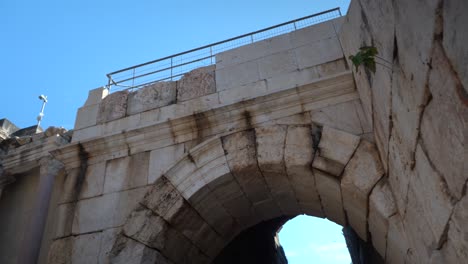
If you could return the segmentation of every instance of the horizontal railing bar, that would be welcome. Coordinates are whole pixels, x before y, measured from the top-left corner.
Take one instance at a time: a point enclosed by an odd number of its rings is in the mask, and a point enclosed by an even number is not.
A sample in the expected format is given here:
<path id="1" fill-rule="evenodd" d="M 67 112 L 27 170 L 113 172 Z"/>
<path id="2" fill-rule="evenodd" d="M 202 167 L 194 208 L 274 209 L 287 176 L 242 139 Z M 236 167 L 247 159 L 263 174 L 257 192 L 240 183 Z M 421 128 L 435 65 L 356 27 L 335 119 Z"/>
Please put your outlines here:
<path id="1" fill-rule="evenodd" d="M 164 71 L 169 70 L 172 68 L 175 68 L 183 66 L 196 62 L 211 58 L 212 56 L 208 56 L 203 58 L 197 59 L 192 61 L 179 64 L 172 66 L 174 67 L 169 67 L 155 71 L 139 75 L 129 78 L 122 80 L 120 80 L 116 82 L 114 80 L 114 84 L 118 84 L 121 83 L 138 78 L 143 77 L 154 74 L 160 72 Z"/>
<path id="2" fill-rule="evenodd" d="M 129 67 L 116 71 L 107 74 L 108 77 L 115 74 L 119 73 L 151 64 L 168 59 L 189 53 L 207 48 L 221 44 L 238 39 L 239 39 L 256 34 L 289 24 L 303 20 L 317 16 L 335 11 L 340 11 L 339 7 L 331 9 L 322 12 L 307 16 L 296 19 L 259 30 L 228 39 L 210 44 L 183 52 L 172 55 L 151 61 L 133 66 Z"/>

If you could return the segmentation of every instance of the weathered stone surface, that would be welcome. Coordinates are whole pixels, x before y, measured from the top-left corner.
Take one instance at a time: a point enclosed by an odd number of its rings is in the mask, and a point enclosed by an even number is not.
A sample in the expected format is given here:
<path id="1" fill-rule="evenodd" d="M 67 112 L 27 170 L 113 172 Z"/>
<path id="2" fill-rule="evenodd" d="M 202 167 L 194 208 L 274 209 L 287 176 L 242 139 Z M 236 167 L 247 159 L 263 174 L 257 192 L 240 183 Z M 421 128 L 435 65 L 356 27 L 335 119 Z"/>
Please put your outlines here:
<path id="1" fill-rule="evenodd" d="M 337 37 L 331 37 L 333 38 L 324 39 L 299 47 L 294 50 L 297 60 L 299 69 L 302 69 L 318 65 L 324 63 L 337 60 L 343 57 L 343 53 L 339 42 Z M 313 52 L 318 50 L 327 50 L 327 52 Z"/>
<path id="2" fill-rule="evenodd" d="M 174 263 L 166 258 L 159 252 L 146 246 L 131 239 L 120 236 L 117 240 L 113 248 L 109 258 L 110 263 L 122 264 L 133 263 L 142 263 L 149 264 L 153 263 L 170 264 Z"/>
<path id="3" fill-rule="evenodd" d="M 120 226 L 124 223 L 127 216 L 143 197 L 148 189 L 148 188 L 143 187 L 141 188 L 134 189 L 127 191 L 107 194 L 98 197 L 82 200 L 77 202 L 74 216 L 72 232 L 74 234 L 79 234 L 102 230 L 107 228 Z"/>
<path id="4" fill-rule="evenodd" d="M 382 181 L 375 186 L 370 195 L 369 200 L 369 210 L 368 221 L 369 231 L 372 236 L 372 243 L 375 248 L 385 260 L 386 254 L 387 244 L 388 220 L 397 210 L 392 193 L 388 184 Z"/>
<path id="5" fill-rule="evenodd" d="M 445 51 L 460 79 L 465 91 L 465 100 L 467 99 L 466 94 L 468 91 L 468 52 L 465 45 L 468 41 L 468 36 L 465 31 L 468 20 L 467 16 L 465 15 L 468 11 L 468 5 L 466 1 L 457 1 L 452 0 L 448 1 L 444 1 L 442 9 L 443 23 L 443 46 Z"/>
<path id="6" fill-rule="evenodd" d="M 358 135 L 363 133 L 363 131 L 356 107 L 355 101 L 351 101 L 331 106 L 316 110 L 310 112 L 312 122 L 315 123 L 343 131 L 353 134 Z"/>
<path id="7" fill-rule="evenodd" d="M 298 69 L 298 65 L 294 51 L 284 51 L 277 53 L 258 59 L 258 67 L 259 71 L 260 79 L 266 79 L 278 75 L 291 72 Z"/>
<path id="8" fill-rule="evenodd" d="M 278 204 L 283 213 L 287 215 L 294 215 L 300 213 L 300 208 L 297 202 L 294 192 L 288 179 L 284 162 L 284 145 L 286 137 L 287 127 L 285 126 L 276 126 L 272 127 L 263 127 L 255 129 L 257 146 L 257 158 L 259 167 L 270 189 L 272 195 Z"/>
<path id="9" fill-rule="evenodd" d="M 318 146 L 319 150 L 312 164 L 314 168 L 322 170 L 336 176 L 340 175 L 344 167 L 348 162 L 358 145 L 360 140 L 359 137 L 348 133 L 325 126 L 322 132 L 320 141 Z"/>
<path id="10" fill-rule="evenodd" d="M 262 174 L 258 166 L 256 156 L 256 149 L 255 132 L 252 130 L 236 133 L 222 138 L 223 146 L 224 150 L 227 152 L 226 157 L 231 172 L 243 190 L 246 196 L 251 202 L 257 214 L 265 220 L 270 219 L 272 215 L 276 215 L 280 214 L 280 210 L 277 204 L 272 198 L 270 191 Z M 267 206 L 268 210 L 263 209 Z M 266 210 L 268 213 L 264 214 Z"/>
<path id="11" fill-rule="evenodd" d="M 149 152 L 142 152 L 128 157 L 120 158 L 108 161 L 106 167 L 106 177 L 104 185 L 104 193 L 108 193 L 143 186 L 147 184 L 149 163 Z"/>
<path id="12" fill-rule="evenodd" d="M 315 177 L 316 183 L 316 187 L 319 194 L 323 209 L 326 217 L 332 221 L 343 226 L 346 225 L 346 220 L 344 211 L 343 207 L 341 190 L 340 186 L 340 182 L 335 176 L 329 175 L 318 170 L 313 170 Z"/>
<path id="13" fill-rule="evenodd" d="M 466 224 L 468 221 L 468 197 L 466 194 L 458 203 L 453 210 L 453 214 L 451 218 L 448 233 L 448 240 L 446 246 L 447 250 L 446 257 L 448 261 L 452 260 L 452 263 L 462 262 L 468 259 L 468 239 L 467 241 L 468 228 Z"/>
<path id="14" fill-rule="evenodd" d="M 184 101 L 216 92 L 215 71 L 216 67 L 214 64 L 213 66 L 209 66 L 195 69 L 190 72 L 185 74 L 177 83 L 177 101 Z"/>
<path id="15" fill-rule="evenodd" d="M 111 94 L 104 98 L 100 104 L 97 121 L 98 124 L 104 123 L 124 117 L 125 117 L 127 107 L 128 91 L 124 90 L 126 91 L 121 91 L 115 92 Z"/>
<path id="16" fill-rule="evenodd" d="M 108 89 L 104 87 L 100 87 L 89 91 L 87 99 L 84 105 L 86 106 L 91 105 L 99 104 L 102 100 L 104 98 L 108 96 L 109 94 L 109 89 Z"/>
<path id="17" fill-rule="evenodd" d="M 384 171 L 380 161 L 379 155 L 375 145 L 367 141 L 362 140 L 353 156 L 345 168 L 341 181 L 341 188 L 344 206 L 348 219 L 349 223 L 360 237 L 365 241 L 367 241 L 367 226 L 368 204 L 368 197 L 372 189 L 380 178 L 384 175 Z"/>
<path id="18" fill-rule="evenodd" d="M 100 249 L 101 237 L 101 233 L 94 233 L 88 234 L 78 236 L 73 238 L 72 256 L 71 263 L 84 264 L 93 263 L 97 263 Z"/>
<path id="19" fill-rule="evenodd" d="M 408 254 L 409 247 L 405 229 L 401 221 L 400 215 L 396 214 L 389 218 L 389 224 L 387 238 L 387 244 L 386 263 L 394 264 L 398 264 L 405 263 L 407 252 Z"/>
<path id="20" fill-rule="evenodd" d="M 100 104 L 95 104 L 93 105 L 86 105 L 78 109 L 76 116 L 74 127 L 75 130 L 82 129 L 88 127 L 93 126 L 97 124 L 98 113 L 100 108 Z"/>
<path id="21" fill-rule="evenodd" d="M 67 237 L 67 238 L 55 240 L 51 245 L 48 256 L 47 263 L 56 264 L 71 264 L 72 248 L 73 237 Z"/>
<path id="22" fill-rule="evenodd" d="M 185 149 L 184 144 L 178 144 L 151 151 L 149 161 L 148 183 L 152 184 L 160 177 L 161 177 L 166 170 L 177 161 L 181 158 L 184 153 Z"/>
<path id="23" fill-rule="evenodd" d="M 116 240 L 121 232 L 121 228 L 110 228 L 112 229 L 107 229 L 102 232 L 101 239 L 100 250 L 98 260 L 98 264 L 105 264 L 109 263 L 109 257 L 113 246 Z"/>
<path id="24" fill-rule="evenodd" d="M 303 213 L 319 217 L 324 217 L 321 206 L 320 201 L 316 187 L 314 174 L 312 173 L 311 166 L 314 154 L 312 150 L 313 143 L 311 130 L 309 126 L 305 127 L 299 126 L 289 126 L 287 131 L 284 154 L 284 160 L 289 181 L 293 189 L 299 205 Z"/>
<path id="25" fill-rule="evenodd" d="M 55 230 L 55 237 L 53 238 L 58 238 L 65 237 L 71 235 L 72 230 L 72 226 L 74 215 L 74 211 L 75 207 L 74 204 L 69 203 L 67 204 L 62 204 L 57 207 L 56 225 Z"/>
<path id="26" fill-rule="evenodd" d="M 141 88 L 129 94 L 128 95 L 127 109 L 126 114 L 131 115 L 164 106 L 175 103 L 176 99 L 176 82 L 158 82 Z"/>
<path id="27" fill-rule="evenodd" d="M 421 137 L 429 158 L 434 165 L 436 170 L 442 174 L 452 195 L 458 199 L 462 198 L 461 197 L 464 184 L 468 178 L 468 174 L 464 170 L 464 163 L 466 163 L 466 156 L 463 155 L 466 148 L 467 136 L 468 109 L 460 99 L 456 89 L 458 81 L 452 72 L 451 67 L 444 55 L 441 47 L 437 44 L 434 49 L 432 60 L 433 67 L 430 73 L 429 80 L 429 86 L 432 96 L 432 100 L 425 108 L 421 123 Z"/>
<path id="28" fill-rule="evenodd" d="M 449 220 L 453 207 L 441 177 L 434 169 L 420 145 L 417 145 L 416 158 L 415 177 L 410 178 L 410 188 L 414 195 L 415 201 L 411 201 L 412 206 L 408 206 L 407 211 L 418 210 L 420 213 L 415 216 L 417 220 L 422 217 L 428 222 L 429 228 L 434 238 L 436 247 L 440 244 L 444 238 L 444 231 Z"/>

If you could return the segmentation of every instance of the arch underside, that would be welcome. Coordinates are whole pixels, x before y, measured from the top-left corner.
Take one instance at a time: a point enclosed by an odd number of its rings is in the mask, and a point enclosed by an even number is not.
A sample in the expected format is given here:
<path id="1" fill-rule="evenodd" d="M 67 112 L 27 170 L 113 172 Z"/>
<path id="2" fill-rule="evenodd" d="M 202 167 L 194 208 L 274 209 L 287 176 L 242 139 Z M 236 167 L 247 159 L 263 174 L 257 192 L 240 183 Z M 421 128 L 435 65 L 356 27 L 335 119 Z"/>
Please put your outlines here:
<path id="1" fill-rule="evenodd" d="M 271 124 L 211 138 L 194 147 L 174 165 L 155 181 L 152 187 L 129 216 L 109 255 L 110 263 L 209 263 L 219 254 L 221 250 L 241 232 L 259 223 L 280 217 L 304 214 L 328 219 L 343 226 L 350 225 L 363 240 L 371 242 L 380 254 L 385 258 L 388 219 L 394 212 L 393 199 L 387 184 L 375 144 L 356 135 L 329 127 L 312 124 L 282 124 Z M 369 196 L 375 196 L 374 203 Z"/>

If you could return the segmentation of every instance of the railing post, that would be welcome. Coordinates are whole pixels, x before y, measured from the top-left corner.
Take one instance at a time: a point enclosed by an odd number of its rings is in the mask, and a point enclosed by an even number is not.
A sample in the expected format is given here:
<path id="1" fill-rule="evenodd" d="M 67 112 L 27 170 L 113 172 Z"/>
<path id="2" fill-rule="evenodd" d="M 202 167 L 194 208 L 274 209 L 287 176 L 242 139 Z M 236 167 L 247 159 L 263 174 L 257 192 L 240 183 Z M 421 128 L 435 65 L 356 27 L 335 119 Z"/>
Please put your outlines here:
<path id="1" fill-rule="evenodd" d="M 253 38 L 253 34 L 250 35 L 251 39 L 251 43 L 255 42 L 254 41 Z"/>
<path id="2" fill-rule="evenodd" d="M 171 71 L 170 69 L 171 75 L 171 82 L 173 79 L 173 57 L 171 57 L 171 69 L 170 67 Z"/>
<path id="3" fill-rule="evenodd" d="M 132 85 L 131 89 L 132 88 L 134 87 L 135 77 L 135 68 L 133 68 L 132 84 Z"/>
<path id="4" fill-rule="evenodd" d="M 297 22 L 293 22 L 294 28 L 294 30 L 297 30 L 296 23 Z"/>
<path id="5" fill-rule="evenodd" d="M 210 46 L 210 63 L 213 64 L 213 57 L 212 50 L 212 46 Z"/>
<path id="6" fill-rule="evenodd" d="M 338 9 L 340 17 L 342 16 L 341 10 L 340 6 Z"/>

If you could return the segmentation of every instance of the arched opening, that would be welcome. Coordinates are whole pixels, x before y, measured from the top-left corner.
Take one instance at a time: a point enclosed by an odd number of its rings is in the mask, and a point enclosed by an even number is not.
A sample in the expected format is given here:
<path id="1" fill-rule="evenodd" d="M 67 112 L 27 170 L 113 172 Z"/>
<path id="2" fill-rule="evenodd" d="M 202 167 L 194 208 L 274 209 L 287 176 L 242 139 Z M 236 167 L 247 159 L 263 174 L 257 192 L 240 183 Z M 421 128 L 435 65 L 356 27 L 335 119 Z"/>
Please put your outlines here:
<path id="1" fill-rule="evenodd" d="M 289 264 L 307 264 L 311 263 L 330 264 L 336 264 L 351 263 L 351 257 L 342 231 L 343 227 L 325 219 L 301 215 L 290 220 L 284 224 L 279 233 L 279 241 L 285 252 Z"/>

